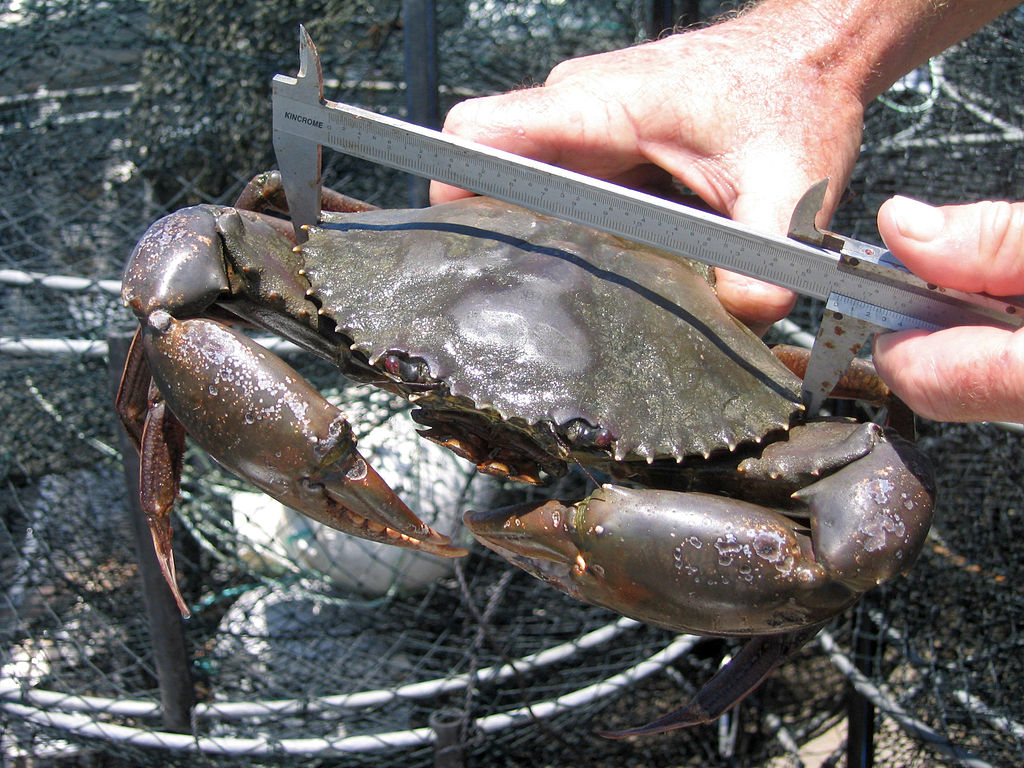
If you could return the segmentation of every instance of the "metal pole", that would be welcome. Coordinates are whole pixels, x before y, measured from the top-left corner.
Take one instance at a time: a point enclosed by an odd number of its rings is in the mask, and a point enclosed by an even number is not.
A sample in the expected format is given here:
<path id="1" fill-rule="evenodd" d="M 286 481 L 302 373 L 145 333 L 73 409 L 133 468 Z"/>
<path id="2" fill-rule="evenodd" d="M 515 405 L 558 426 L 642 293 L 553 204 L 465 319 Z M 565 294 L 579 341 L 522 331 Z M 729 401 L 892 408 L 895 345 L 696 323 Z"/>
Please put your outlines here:
<path id="1" fill-rule="evenodd" d="M 676 27 L 683 28 L 694 24 L 702 20 L 702 16 L 700 8 L 700 0 L 683 0 L 680 5 L 674 23 Z"/>
<path id="2" fill-rule="evenodd" d="M 848 683 L 848 696 L 847 709 L 848 719 L 847 752 L 847 768 L 872 768 L 874 761 L 875 710 L 872 701 L 855 689 L 852 684 Z M 852 640 L 852 652 L 854 663 L 858 670 L 870 677 L 873 671 L 871 661 L 880 651 L 877 626 L 870 618 L 863 602 L 858 606 Z"/>
<path id="3" fill-rule="evenodd" d="M 434 752 L 434 768 L 464 768 L 464 759 L 461 740 L 464 721 L 463 712 L 447 706 L 432 712 L 429 718 L 429 724 L 435 733 Z"/>
<path id="4" fill-rule="evenodd" d="M 702 17 L 699 0 L 682 0 L 678 3 L 668 0 L 647 0 L 644 4 L 644 29 L 647 39 L 656 39 L 662 36 L 666 31 L 670 32 L 676 29 L 683 29 L 700 21 Z"/>
<path id="5" fill-rule="evenodd" d="M 119 431 L 128 498 L 128 508 L 136 545 L 144 604 L 149 626 L 151 641 L 161 697 L 163 730 L 178 733 L 192 733 L 191 710 L 195 699 L 181 616 L 166 584 L 157 561 L 147 522 L 139 498 L 139 456 L 124 430 Z M 116 393 L 132 337 L 125 334 L 110 334 L 107 339 L 109 354 L 109 372 L 111 393 Z"/>
<path id="6" fill-rule="evenodd" d="M 674 0 L 647 0 L 644 4 L 644 31 L 647 38 L 652 40 L 661 37 L 662 33 L 673 28 L 675 24 Z"/>
<path id="7" fill-rule="evenodd" d="M 408 121 L 429 128 L 438 129 L 441 125 L 438 86 L 438 63 L 436 21 L 436 6 L 434 0 L 403 0 L 403 20 Z M 426 207 L 429 203 L 429 180 L 410 175 L 410 201 L 412 207 Z"/>

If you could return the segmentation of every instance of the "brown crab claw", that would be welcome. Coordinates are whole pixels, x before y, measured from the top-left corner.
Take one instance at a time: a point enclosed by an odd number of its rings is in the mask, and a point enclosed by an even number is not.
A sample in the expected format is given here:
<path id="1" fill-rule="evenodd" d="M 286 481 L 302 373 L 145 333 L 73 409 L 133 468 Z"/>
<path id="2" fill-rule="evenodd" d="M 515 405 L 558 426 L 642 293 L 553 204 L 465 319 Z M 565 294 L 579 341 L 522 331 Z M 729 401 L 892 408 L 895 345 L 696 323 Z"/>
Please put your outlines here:
<path id="1" fill-rule="evenodd" d="M 178 320 L 160 310 L 149 315 L 142 337 L 153 379 L 165 403 L 197 443 L 224 467 L 257 486 L 282 503 L 337 530 L 372 541 L 416 549 L 447 557 L 465 556 L 467 550 L 451 546 L 450 539 L 421 522 L 356 450 L 351 428 L 339 410 L 287 364 L 239 332 L 208 319 Z M 171 574 L 167 514 L 151 518 L 155 543 L 167 550 L 159 554 L 166 574 Z M 176 496 L 176 485 L 167 482 L 161 496 Z"/>
<path id="2" fill-rule="evenodd" d="M 342 532 L 372 541 L 411 548 L 445 557 L 458 557 L 467 554 L 467 550 L 451 546 L 449 537 L 430 528 L 412 512 L 354 447 L 356 441 L 350 436 L 342 455 L 329 470 L 318 477 L 304 478 L 300 481 L 311 497 L 300 511 Z"/>
<path id="3" fill-rule="evenodd" d="M 727 712 L 762 683 L 769 673 L 815 635 L 822 625 L 791 605 L 810 572 L 800 568 L 795 589 L 768 578 L 776 574 L 775 555 L 782 554 L 783 566 L 798 552 L 797 542 L 771 514 L 761 519 L 750 505 L 717 497 L 605 486 L 585 500 L 572 505 L 550 501 L 489 512 L 467 512 L 463 522 L 480 542 L 521 568 L 578 599 L 609 608 L 624 615 L 677 630 L 724 635 L 771 633 L 754 638 L 683 708 L 642 727 L 601 734 L 610 738 L 652 734 L 711 722 Z M 761 546 L 762 555 L 773 559 L 762 574 L 743 559 L 744 535 L 772 541 L 773 549 Z M 766 613 L 760 608 L 766 596 L 782 594 L 781 605 Z M 729 519 L 722 512 L 733 514 L 735 535 L 724 529 Z M 849 602 L 848 593 L 842 590 L 830 599 Z M 767 593 L 758 593 L 755 583 L 768 580 Z M 718 583 L 728 579 L 729 590 L 718 589 Z M 795 629 L 781 633 L 788 620 Z M 734 576 L 751 575 L 750 584 Z M 707 532 L 708 527 L 720 529 L 721 535 Z"/>
<path id="4" fill-rule="evenodd" d="M 510 562 L 538 578 L 580 599 L 587 600 L 578 592 L 572 570 L 584 567 L 580 550 L 573 535 L 572 518 L 576 507 L 555 500 L 551 500 L 543 503 L 483 511 L 467 511 L 463 517 L 464 523 L 477 540 Z"/>

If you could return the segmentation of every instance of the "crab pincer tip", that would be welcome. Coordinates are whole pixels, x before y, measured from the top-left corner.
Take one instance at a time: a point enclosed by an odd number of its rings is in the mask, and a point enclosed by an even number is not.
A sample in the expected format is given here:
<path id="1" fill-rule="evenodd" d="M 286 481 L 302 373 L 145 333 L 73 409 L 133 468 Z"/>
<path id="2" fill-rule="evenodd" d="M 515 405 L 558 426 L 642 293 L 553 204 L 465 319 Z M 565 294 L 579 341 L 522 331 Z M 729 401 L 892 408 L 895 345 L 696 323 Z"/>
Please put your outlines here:
<path id="1" fill-rule="evenodd" d="M 644 725 L 617 731 L 598 731 L 599 735 L 605 738 L 616 740 L 633 736 L 655 735 L 682 728 L 710 723 L 714 718 L 691 705 L 675 711 Z"/>
<path id="2" fill-rule="evenodd" d="M 183 619 L 190 619 L 191 613 L 177 584 L 177 580 L 173 554 L 170 541 L 171 535 L 170 525 L 161 526 L 151 524 L 150 529 L 154 544 L 156 558 L 165 580 L 173 596 Z"/>
<path id="3" fill-rule="evenodd" d="M 431 529 L 432 536 L 428 539 L 421 539 L 415 548 L 421 551 L 427 552 L 434 555 L 447 558 L 455 558 L 467 556 L 470 552 L 465 548 L 451 545 L 450 538 Z"/>

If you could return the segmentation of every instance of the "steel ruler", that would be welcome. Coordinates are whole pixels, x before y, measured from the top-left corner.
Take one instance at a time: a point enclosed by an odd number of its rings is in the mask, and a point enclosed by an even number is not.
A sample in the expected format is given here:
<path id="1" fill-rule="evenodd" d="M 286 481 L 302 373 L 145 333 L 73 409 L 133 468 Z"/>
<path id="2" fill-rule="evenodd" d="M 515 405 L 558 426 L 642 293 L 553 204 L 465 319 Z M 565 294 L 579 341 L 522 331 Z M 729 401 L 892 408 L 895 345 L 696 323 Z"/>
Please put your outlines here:
<path id="1" fill-rule="evenodd" d="M 273 82 L 274 145 L 295 227 L 317 223 L 320 213 L 321 146 L 326 146 L 349 155 L 552 215 L 664 250 L 669 253 L 760 279 L 827 302 L 826 319 L 818 333 L 804 383 L 804 399 L 810 411 L 816 410 L 867 335 L 875 330 L 936 329 L 957 325 L 980 324 L 1016 328 L 1024 324 L 1024 306 L 987 296 L 954 291 L 928 284 L 908 272 L 883 248 L 815 228 L 814 218 L 824 198 L 827 180 L 811 189 L 795 210 L 789 238 L 760 232 L 720 216 L 352 106 L 324 99 L 320 60 L 307 32 L 300 28 L 299 76 L 276 75 Z"/>

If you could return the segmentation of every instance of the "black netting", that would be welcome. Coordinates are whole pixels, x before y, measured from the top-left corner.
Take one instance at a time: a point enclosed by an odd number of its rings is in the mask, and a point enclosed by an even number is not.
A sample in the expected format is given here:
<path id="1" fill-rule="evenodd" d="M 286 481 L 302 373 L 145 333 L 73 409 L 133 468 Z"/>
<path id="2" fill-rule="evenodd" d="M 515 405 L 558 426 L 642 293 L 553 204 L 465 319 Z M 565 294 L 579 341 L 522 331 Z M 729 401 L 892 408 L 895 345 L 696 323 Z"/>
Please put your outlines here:
<path id="1" fill-rule="evenodd" d="M 1019 765 L 1024 749 L 1021 673 L 1022 436 L 997 426 L 924 425 L 921 444 L 939 469 L 942 499 L 930 544 L 913 574 L 878 591 L 754 694 L 728 724 L 634 742 L 605 742 L 594 731 L 632 725 L 670 710 L 710 676 L 730 644 L 706 639 L 691 649 L 667 632 L 616 621 L 612 614 L 576 603 L 480 552 L 447 569 L 338 540 L 251 496 L 199 451 L 190 449 L 175 531 L 183 588 L 196 616 L 185 627 L 187 657 L 198 706 L 184 743 L 162 736 L 156 666 L 138 583 L 105 341 L 133 327 L 117 296 L 121 265 L 148 223 L 170 210 L 199 201 L 229 202 L 252 173 L 271 166 L 269 83 L 274 73 L 295 73 L 298 22 L 305 23 L 319 46 L 330 97 L 399 115 L 405 112 L 402 3 L 322 0 L 291 3 L 27 0 L 0 5 L 0 176 L 5 182 L 0 213 L 0 763 L 35 765 L 427 765 L 435 762 L 434 747 L 416 739 L 448 717 L 469 765 L 841 765 L 848 724 L 846 677 L 857 677 L 876 703 L 874 747 L 879 765 L 955 764 L 969 754 L 981 764 Z M 896 191 L 940 203 L 986 197 L 1024 199 L 1024 14 L 1018 9 L 906 78 L 870 108 L 862 156 L 835 229 L 874 241 L 874 211 Z M 541 82 L 552 65 L 570 56 L 627 45 L 641 38 L 647 3 L 623 0 L 461 1 L 441 3 L 438 20 L 442 109 L 467 96 Z M 412 494 L 442 515 L 520 492 L 488 483 L 411 436 L 404 407 L 361 388 L 343 387 L 325 365 L 294 359 L 303 372 L 360 415 L 361 429 Z M 350 194 L 384 205 L 404 205 L 409 185 L 401 175 L 325 153 L 329 182 Z M 615 676 L 632 673 L 665 656 L 655 675 L 624 683 Z M 803 303 L 796 317 L 809 324 L 819 308 Z M 517 658 L 534 663 L 491 673 Z M 705 17 L 720 4 L 699 3 Z"/>

